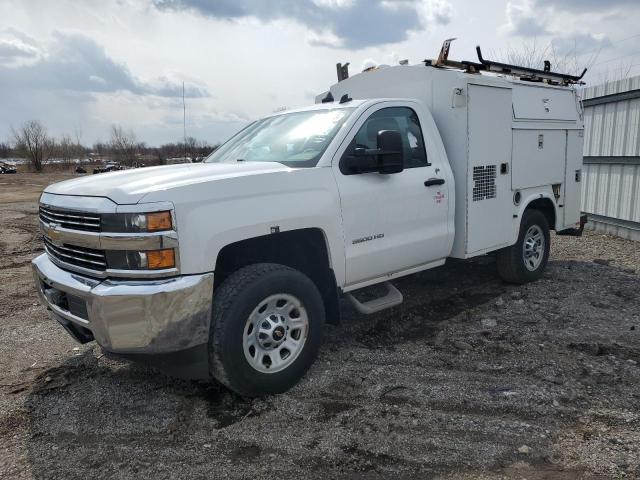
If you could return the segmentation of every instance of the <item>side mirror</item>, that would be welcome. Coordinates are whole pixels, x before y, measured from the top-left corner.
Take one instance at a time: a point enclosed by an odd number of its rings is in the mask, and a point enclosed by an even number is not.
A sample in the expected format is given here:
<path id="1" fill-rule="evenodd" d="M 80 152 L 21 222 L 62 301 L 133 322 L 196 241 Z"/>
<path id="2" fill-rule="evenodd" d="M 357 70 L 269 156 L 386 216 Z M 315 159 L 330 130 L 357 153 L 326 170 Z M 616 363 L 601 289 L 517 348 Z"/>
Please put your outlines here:
<path id="1" fill-rule="evenodd" d="M 399 131 L 391 130 L 380 130 L 377 135 L 377 149 L 356 148 L 342 160 L 340 170 L 345 174 L 355 174 L 376 172 L 384 174 L 400 173 L 403 169 L 404 159 L 402 141 L 401 135 Z"/>
<path id="2" fill-rule="evenodd" d="M 379 171 L 383 174 L 388 174 L 403 172 L 404 154 L 401 133 L 396 130 L 380 130 L 377 135 L 377 144 L 380 167 Z"/>

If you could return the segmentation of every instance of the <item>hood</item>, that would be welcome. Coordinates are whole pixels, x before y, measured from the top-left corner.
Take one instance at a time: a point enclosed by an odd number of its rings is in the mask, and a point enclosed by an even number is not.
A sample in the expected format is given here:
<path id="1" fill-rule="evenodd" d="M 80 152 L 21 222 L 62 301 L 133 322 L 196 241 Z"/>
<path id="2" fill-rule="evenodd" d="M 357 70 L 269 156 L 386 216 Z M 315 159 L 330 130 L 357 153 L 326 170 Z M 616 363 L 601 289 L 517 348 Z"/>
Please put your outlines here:
<path id="1" fill-rule="evenodd" d="M 192 184 L 213 181 L 221 179 L 274 172 L 288 171 L 290 168 L 275 162 L 239 162 L 237 163 L 200 163 L 140 168 L 92 175 L 65 181 L 48 186 L 44 191 L 51 194 L 81 196 L 106 197 L 118 204 L 134 204 L 140 202 L 147 194 Z"/>

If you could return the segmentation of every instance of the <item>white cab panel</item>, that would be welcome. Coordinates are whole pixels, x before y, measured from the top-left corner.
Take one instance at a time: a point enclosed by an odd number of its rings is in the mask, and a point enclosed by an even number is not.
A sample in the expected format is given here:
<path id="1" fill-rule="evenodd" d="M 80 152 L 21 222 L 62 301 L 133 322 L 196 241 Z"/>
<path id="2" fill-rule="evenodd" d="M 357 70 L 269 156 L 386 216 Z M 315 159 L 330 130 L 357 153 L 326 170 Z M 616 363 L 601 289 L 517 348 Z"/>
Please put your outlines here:
<path id="1" fill-rule="evenodd" d="M 432 120 L 424 108 L 415 103 L 399 101 L 389 101 L 378 104 L 365 112 L 352 129 L 334 158 L 333 170 L 339 190 L 345 240 L 346 280 L 347 286 L 381 277 L 446 258 L 450 254 L 453 238 L 450 224 L 450 192 L 453 182 L 453 177 L 445 158 L 440 154 L 439 143 L 434 142 Z M 426 152 L 432 165 L 406 169 L 399 173 L 391 174 L 370 173 L 345 175 L 340 171 L 339 161 L 350 141 L 367 119 L 377 110 L 398 106 L 407 106 L 417 112 L 425 137 Z M 445 185 L 430 187 L 424 186 L 429 178 L 445 178 Z"/>

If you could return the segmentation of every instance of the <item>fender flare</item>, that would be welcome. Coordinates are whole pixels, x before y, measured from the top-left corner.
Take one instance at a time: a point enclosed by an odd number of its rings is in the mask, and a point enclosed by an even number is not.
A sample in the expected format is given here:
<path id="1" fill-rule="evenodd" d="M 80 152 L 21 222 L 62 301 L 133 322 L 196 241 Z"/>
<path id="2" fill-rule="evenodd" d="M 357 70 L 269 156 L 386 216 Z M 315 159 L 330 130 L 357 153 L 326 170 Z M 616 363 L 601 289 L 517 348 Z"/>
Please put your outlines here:
<path id="1" fill-rule="evenodd" d="M 551 230 L 555 230 L 558 220 L 562 213 L 558 206 L 552 193 L 546 191 L 542 192 L 529 193 L 519 204 L 517 214 L 517 218 L 521 221 L 518 221 L 516 227 L 512 233 L 511 240 L 511 245 L 515 244 L 518 238 L 521 223 L 525 210 L 527 210 L 532 202 L 543 199 L 548 200 L 553 207 L 555 219 L 555 225 L 549 225 Z"/>

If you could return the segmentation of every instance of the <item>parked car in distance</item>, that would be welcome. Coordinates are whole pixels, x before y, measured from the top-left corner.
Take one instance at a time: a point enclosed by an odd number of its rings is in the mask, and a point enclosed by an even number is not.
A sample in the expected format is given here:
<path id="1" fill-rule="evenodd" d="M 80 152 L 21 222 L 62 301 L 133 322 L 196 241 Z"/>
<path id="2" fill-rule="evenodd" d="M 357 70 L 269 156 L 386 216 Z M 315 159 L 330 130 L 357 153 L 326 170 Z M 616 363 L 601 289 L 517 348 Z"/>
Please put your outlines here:
<path id="1" fill-rule="evenodd" d="M 81 165 L 77 165 L 75 169 L 75 173 L 84 174 L 88 173 L 87 172 L 85 168 Z"/>
<path id="2" fill-rule="evenodd" d="M 166 165 L 173 165 L 178 164 L 193 163 L 192 159 L 189 157 L 175 157 L 173 158 L 167 158 L 166 161 Z"/>
<path id="3" fill-rule="evenodd" d="M 110 172 L 114 171 L 123 170 L 125 169 L 125 167 L 116 162 L 110 162 L 103 165 L 104 166 L 94 168 L 93 173 L 93 174 Z"/>
<path id="4" fill-rule="evenodd" d="M 0 164 L 0 174 L 16 174 L 17 170 L 15 166 L 7 164 Z"/>

